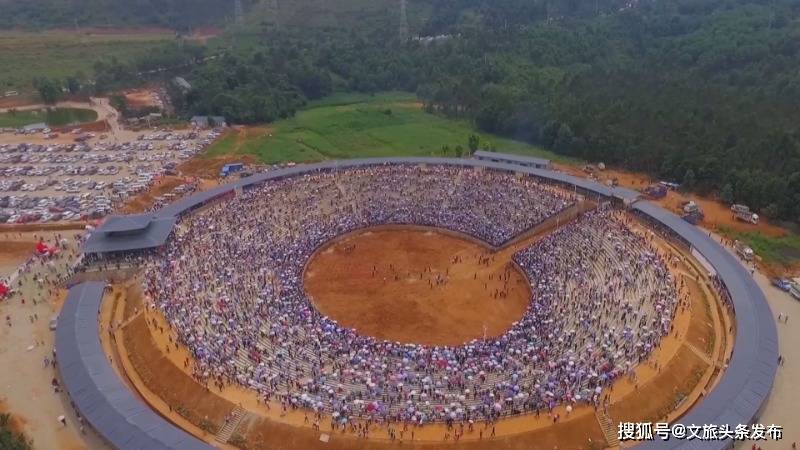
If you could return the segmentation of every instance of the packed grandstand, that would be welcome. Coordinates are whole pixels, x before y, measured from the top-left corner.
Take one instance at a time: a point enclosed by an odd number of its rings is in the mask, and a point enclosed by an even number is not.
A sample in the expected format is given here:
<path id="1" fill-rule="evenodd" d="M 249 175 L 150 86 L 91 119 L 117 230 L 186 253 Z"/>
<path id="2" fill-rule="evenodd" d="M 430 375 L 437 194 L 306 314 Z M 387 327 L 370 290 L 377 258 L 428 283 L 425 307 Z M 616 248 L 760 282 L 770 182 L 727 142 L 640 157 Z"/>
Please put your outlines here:
<path id="1" fill-rule="evenodd" d="M 677 285 L 649 236 L 634 230 L 620 213 L 596 209 L 517 252 L 513 259 L 529 280 L 532 295 L 526 313 L 499 337 L 472 340 L 459 346 L 432 346 L 380 340 L 343 327 L 317 311 L 303 287 L 303 270 L 317 248 L 340 235 L 363 228 L 391 224 L 431 226 L 461 233 L 499 247 L 580 200 L 576 194 L 514 173 L 449 166 L 383 165 L 322 172 L 272 180 L 183 218 L 165 249 L 148 257 L 144 288 L 153 305 L 161 309 L 181 341 L 193 354 L 192 368 L 195 379 L 207 385 L 239 384 L 258 391 L 262 398 L 326 413 L 344 423 L 354 418 L 392 419 L 419 423 L 489 419 L 564 405 L 600 403 L 605 385 L 629 372 L 671 330 L 673 313 L 681 301 Z"/>

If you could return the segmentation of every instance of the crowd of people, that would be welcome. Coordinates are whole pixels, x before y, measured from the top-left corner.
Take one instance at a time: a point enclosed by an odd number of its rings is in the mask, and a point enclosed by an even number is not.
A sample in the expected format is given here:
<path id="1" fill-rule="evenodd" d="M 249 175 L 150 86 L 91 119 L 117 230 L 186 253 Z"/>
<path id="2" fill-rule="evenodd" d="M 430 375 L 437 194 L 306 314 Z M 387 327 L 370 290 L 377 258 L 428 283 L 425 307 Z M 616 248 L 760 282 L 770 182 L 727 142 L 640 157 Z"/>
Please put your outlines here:
<path id="1" fill-rule="evenodd" d="M 364 227 L 387 224 L 429 225 L 465 233 L 499 246 L 577 201 L 574 195 L 529 178 L 502 172 L 440 166 L 389 165 L 305 175 L 268 182 L 182 219 L 165 251 L 147 261 L 145 290 L 153 305 L 161 309 L 181 342 L 191 351 L 193 376 L 210 387 L 236 383 L 257 390 L 262 398 L 329 414 L 343 425 L 354 419 L 396 420 L 418 424 L 440 421 L 490 420 L 527 411 L 546 411 L 559 404 L 600 402 L 603 387 L 628 371 L 649 352 L 668 331 L 678 298 L 673 277 L 646 237 L 636 233 L 612 212 L 590 212 L 513 256 L 530 280 L 533 296 L 524 316 L 500 337 L 474 340 L 459 346 L 429 346 L 382 341 L 341 326 L 315 309 L 303 289 L 303 269 L 316 248 L 338 235 Z"/>

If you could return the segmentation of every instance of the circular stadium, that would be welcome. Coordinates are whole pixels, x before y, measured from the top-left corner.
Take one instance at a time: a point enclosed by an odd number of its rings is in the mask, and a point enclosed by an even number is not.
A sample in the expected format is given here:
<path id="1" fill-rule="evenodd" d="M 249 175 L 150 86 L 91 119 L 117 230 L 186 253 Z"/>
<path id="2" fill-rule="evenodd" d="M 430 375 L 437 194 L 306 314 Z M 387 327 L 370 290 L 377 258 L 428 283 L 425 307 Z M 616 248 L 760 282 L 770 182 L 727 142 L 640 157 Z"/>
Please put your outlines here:
<path id="1" fill-rule="evenodd" d="M 195 195 L 151 214 L 111 218 L 85 242 L 84 276 L 87 281 L 73 287 L 58 330 L 57 346 L 64 384 L 76 404 L 104 417 L 84 416 L 115 447 L 128 448 L 206 448 L 214 445 L 247 448 L 381 448 L 393 445 L 472 448 L 602 448 L 618 446 L 618 422 L 679 422 L 701 417 L 704 422 L 751 422 L 757 415 L 774 377 L 775 329 L 761 319 L 758 302 L 765 302 L 741 274 L 742 268 L 701 232 L 628 191 L 513 162 L 434 158 L 333 161 L 278 169 Z M 117 361 L 119 368 L 85 366 L 92 351 Z M 727 405 L 748 394 L 750 406 L 736 410 L 742 417 L 725 417 Z M 118 394 L 83 399 L 92 388 L 111 384 Z M 103 431 L 114 414 L 127 425 Z M 92 348 L 80 344 L 92 333 L 100 337 Z M 100 327 L 79 326 L 100 313 Z M 677 443 L 654 441 L 644 445 L 673 448 Z"/>

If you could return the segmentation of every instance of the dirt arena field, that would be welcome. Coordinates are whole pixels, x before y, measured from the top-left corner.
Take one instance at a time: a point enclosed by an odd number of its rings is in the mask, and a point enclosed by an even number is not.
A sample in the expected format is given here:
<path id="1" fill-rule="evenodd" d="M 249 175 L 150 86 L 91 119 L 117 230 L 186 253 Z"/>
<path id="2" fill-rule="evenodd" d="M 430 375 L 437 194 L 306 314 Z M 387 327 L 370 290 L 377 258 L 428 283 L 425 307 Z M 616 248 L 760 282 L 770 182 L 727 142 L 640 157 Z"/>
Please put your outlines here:
<path id="1" fill-rule="evenodd" d="M 318 310 L 345 326 L 353 328 L 364 334 L 391 341 L 429 345 L 459 345 L 474 339 L 501 335 L 524 314 L 530 299 L 530 292 L 526 279 L 508 257 L 496 258 L 487 247 L 469 239 L 424 229 L 396 229 L 386 228 L 354 232 L 319 249 L 312 257 L 306 269 L 304 284 Z"/>

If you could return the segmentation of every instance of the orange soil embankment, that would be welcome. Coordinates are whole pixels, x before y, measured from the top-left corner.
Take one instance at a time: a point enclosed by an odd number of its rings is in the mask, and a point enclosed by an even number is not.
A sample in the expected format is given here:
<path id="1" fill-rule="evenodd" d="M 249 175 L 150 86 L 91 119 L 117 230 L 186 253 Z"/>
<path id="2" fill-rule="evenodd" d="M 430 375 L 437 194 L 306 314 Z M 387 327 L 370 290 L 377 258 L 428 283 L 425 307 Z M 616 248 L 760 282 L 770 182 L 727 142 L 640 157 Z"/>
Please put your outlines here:
<path id="1" fill-rule="evenodd" d="M 705 370 L 710 366 L 684 344 L 678 350 L 675 356 L 662 369 L 657 379 L 639 387 L 635 395 L 627 397 L 611 405 L 610 414 L 616 421 L 637 422 L 655 422 L 663 419 L 676 407 L 679 400 L 691 393 Z"/>
<path id="2" fill-rule="evenodd" d="M 330 440 L 326 443 L 320 442 L 320 434 L 309 429 L 275 422 L 267 419 L 258 418 L 242 424 L 239 429 L 247 438 L 247 448 L 258 450 L 266 449 L 277 450 L 312 449 L 353 450 L 381 450 L 389 448 L 398 448 L 420 450 L 450 449 L 457 448 L 461 450 L 490 450 L 581 449 L 601 449 L 607 446 L 594 414 L 584 414 L 571 420 L 558 423 L 536 431 L 508 436 L 489 437 L 491 429 L 483 429 L 483 424 L 476 425 L 475 431 L 466 434 L 471 440 L 463 439 L 456 443 L 452 440 L 438 442 L 411 440 L 411 427 L 403 433 L 403 439 L 388 443 L 385 439 L 359 439 L 337 432 L 331 432 L 330 427 L 322 427 L 322 433 L 330 434 Z M 377 436 L 385 437 L 386 433 L 382 431 L 374 431 Z M 475 438 L 482 430 L 484 439 Z M 403 429 L 401 425 L 395 427 L 398 432 Z M 416 428 L 417 437 L 421 432 Z"/>
<path id="3" fill-rule="evenodd" d="M 34 223 L 18 224 L 0 224 L 0 233 L 10 233 L 26 232 L 49 231 L 84 230 L 88 222 L 84 221 L 75 221 L 73 222 Z"/>
<path id="4" fill-rule="evenodd" d="M 146 88 L 136 89 L 124 92 L 124 96 L 129 106 L 133 108 L 160 107 L 155 100 L 156 94 L 152 89 Z"/>
<path id="5" fill-rule="evenodd" d="M 12 414 L 8 412 L 6 407 L 2 400 L 0 400 L 0 414 L 9 414 L 8 430 L 12 432 L 12 433 L 21 434 L 23 433 L 25 426 L 25 420 L 21 417 L 17 415 Z"/>
<path id="6" fill-rule="evenodd" d="M 736 231 L 747 232 L 758 231 L 770 236 L 782 236 L 786 234 L 786 230 L 778 226 L 762 221 L 757 225 L 748 223 L 735 219 L 728 206 L 715 199 L 693 194 L 685 194 L 675 191 L 669 191 L 666 197 L 654 201 L 663 207 L 675 213 L 679 213 L 684 202 L 691 200 L 695 201 L 701 208 L 706 216 L 700 225 L 713 230 L 719 230 L 722 226 Z M 644 174 L 608 168 L 602 171 L 596 170 L 594 174 L 598 181 L 604 184 L 611 180 L 617 180 L 620 186 L 641 191 L 649 185 L 659 181 Z M 556 164 L 556 169 L 572 175 L 585 178 L 589 175 L 576 166 Z"/>
<path id="7" fill-rule="evenodd" d="M 130 214 L 143 212 L 150 208 L 155 203 L 156 198 L 170 192 L 178 186 L 184 184 L 185 180 L 181 177 L 171 176 L 163 176 L 147 190 L 128 199 L 116 212 L 119 213 Z"/>
<path id="8" fill-rule="evenodd" d="M 2 250 L 0 253 L 0 279 L 14 272 L 19 265 L 25 262 L 28 258 L 34 254 L 36 243 L 35 241 L 0 241 L 0 247 Z"/>
<path id="9" fill-rule="evenodd" d="M 140 314 L 131 320 L 125 327 L 123 332 L 125 349 L 132 364 L 141 379 L 153 393 L 166 402 L 173 410 L 198 427 L 214 434 L 220 427 L 225 417 L 234 407 L 233 403 L 209 392 L 170 361 L 166 355 L 167 347 L 158 348 L 152 338 L 144 315 Z"/>
<path id="10" fill-rule="evenodd" d="M 178 170 L 182 175 L 210 179 L 219 179 L 219 173 L 223 166 L 229 163 L 240 162 L 249 165 L 257 164 L 257 159 L 251 155 L 225 155 L 216 157 L 198 157 L 192 158 L 183 163 L 178 166 Z"/>

